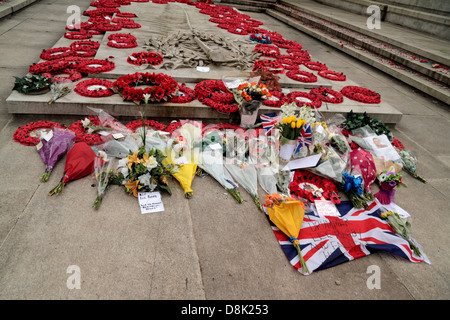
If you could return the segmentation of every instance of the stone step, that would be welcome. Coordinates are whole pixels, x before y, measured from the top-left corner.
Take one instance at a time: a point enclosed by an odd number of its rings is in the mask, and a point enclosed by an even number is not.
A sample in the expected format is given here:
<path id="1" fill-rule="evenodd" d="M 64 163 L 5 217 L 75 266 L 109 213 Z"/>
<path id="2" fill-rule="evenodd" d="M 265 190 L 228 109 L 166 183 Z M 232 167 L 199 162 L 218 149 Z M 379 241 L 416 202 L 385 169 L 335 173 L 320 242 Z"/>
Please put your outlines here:
<path id="1" fill-rule="evenodd" d="M 414 52 L 410 52 L 400 47 L 379 40 L 367 35 L 332 22 L 325 16 L 318 17 L 315 12 L 306 12 L 303 8 L 296 6 L 295 8 L 292 3 L 286 2 L 280 5 L 276 5 L 274 9 L 287 15 L 300 20 L 317 29 L 322 30 L 327 33 L 338 38 L 349 42 L 355 45 L 400 64 L 412 70 L 419 72 L 427 77 L 450 86 L 450 73 L 442 68 L 434 68 L 433 65 L 440 64 L 425 57 L 420 57 L 420 55 Z"/>
<path id="2" fill-rule="evenodd" d="M 331 46 L 348 54 L 396 78 L 445 103 L 450 104 L 450 91 L 448 86 L 420 74 L 416 71 L 401 65 L 371 52 L 364 48 L 338 38 L 333 34 L 329 33 L 302 20 L 301 14 L 288 10 L 277 5 L 274 9 L 265 10 L 267 14 L 305 33 L 324 42 Z"/>

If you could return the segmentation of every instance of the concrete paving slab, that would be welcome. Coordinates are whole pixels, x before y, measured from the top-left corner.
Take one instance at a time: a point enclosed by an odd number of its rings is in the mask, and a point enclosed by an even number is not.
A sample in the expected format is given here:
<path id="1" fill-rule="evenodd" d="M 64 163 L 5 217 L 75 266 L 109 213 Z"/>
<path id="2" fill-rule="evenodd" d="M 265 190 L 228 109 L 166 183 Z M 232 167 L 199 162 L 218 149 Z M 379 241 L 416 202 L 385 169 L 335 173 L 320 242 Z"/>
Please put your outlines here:
<path id="1" fill-rule="evenodd" d="M 431 98 L 419 95 L 411 99 L 433 110 L 436 114 L 420 114 L 418 105 L 414 115 L 404 116 L 392 133 L 418 153 L 420 172 L 431 181 L 425 185 L 404 174 L 408 188 L 398 190 L 395 201 L 412 215 L 413 237 L 422 245 L 433 264 L 414 264 L 386 253 L 378 253 L 306 276 L 300 275 L 292 268 L 278 244 L 265 216 L 257 210 L 248 195 L 242 192 L 246 202 L 239 206 L 210 176 L 193 180 L 194 198 L 185 200 L 180 187 L 173 181 L 174 194 L 163 198 L 166 213 L 141 216 L 135 200 L 118 187 L 110 189 L 99 211 L 95 212 L 90 207 L 95 195 L 90 178 L 71 182 L 60 197 L 48 197 L 47 192 L 63 173 L 63 161 L 58 165 L 47 184 L 38 181 L 43 165 L 35 149 L 12 142 L 12 135 L 18 127 L 31 121 L 44 120 L 56 121 L 69 125 L 80 117 L 66 114 L 14 115 L 7 113 L 5 87 L 13 84 L 0 81 L 1 106 L 0 157 L 5 160 L 0 165 L 2 181 L 7 181 L 0 193 L 1 212 L 7 212 L 0 220 L 0 298 L 5 299 L 53 299 L 57 300 L 108 299 L 182 299 L 261 299 L 284 299 L 296 302 L 302 300 L 406 300 L 449 299 L 448 234 L 448 171 L 449 146 L 446 120 L 450 119 L 448 108 L 432 102 Z M 381 272 L 381 290 L 367 289 L 368 266 L 379 265 Z M 401 98 L 410 95 L 410 88 L 391 78 L 386 78 L 382 93 L 397 91 Z M 67 289 L 69 265 L 79 265 L 81 273 L 81 290 Z M 348 77 L 354 81 L 351 72 L 372 69 L 354 59 L 339 55 L 339 59 L 356 67 L 348 70 Z M 313 47 L 324 45 L 297 31 L 291 29 L 288 35 Z M 32 6 L 37 10 L 47 10 L 49 16 L 64 14 L 43 1 Z M 44 37 L 33 44 L 37 52 L 56 43 Z M 26 70 L 28 65 L 9 67 L 6 75 Z M 77 3 L 86 9 L 91 1 L 81 0 Z M 268 25 L 276 20 L 260 16 Z M 27 18 L 32 14 L 25 9 L 23 17 Z M 6 53 L 12 56 L 16 47 Z M 20 11 L 14 18 L 23 16 Z"/>

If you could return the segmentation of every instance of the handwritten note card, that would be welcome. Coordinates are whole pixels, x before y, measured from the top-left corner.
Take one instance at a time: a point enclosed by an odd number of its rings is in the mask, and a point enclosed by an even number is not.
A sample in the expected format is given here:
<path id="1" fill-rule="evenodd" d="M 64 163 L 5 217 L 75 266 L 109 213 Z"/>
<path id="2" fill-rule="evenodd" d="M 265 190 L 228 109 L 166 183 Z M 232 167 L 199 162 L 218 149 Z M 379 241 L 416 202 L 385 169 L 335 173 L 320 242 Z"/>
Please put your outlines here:
<path id="1" fill-rule="evenodd" d="M 145 192 L 143 193 L 138 193 L 138 198 L 141 211 L 142 214 L 158 212 L 164 211 L 164 206 L 161 199 L 161 195 L 160 192 Z"/>
<path id="2" fill-rule="evenodd" d="M 328 200 L 314 200 L 317 212 L 320 216 L 334 216 L 339 217 L 341 216 L 335 205 L 332 201 Z"/>

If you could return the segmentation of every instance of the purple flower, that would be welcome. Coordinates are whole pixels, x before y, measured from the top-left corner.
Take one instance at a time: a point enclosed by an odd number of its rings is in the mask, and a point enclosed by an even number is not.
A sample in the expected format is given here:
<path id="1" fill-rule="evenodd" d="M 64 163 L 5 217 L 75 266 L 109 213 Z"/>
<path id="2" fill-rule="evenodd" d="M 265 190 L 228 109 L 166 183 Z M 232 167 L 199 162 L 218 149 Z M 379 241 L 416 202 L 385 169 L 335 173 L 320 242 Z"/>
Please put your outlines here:
<path id="1" fill-rule="evenodd" d="M 389 183 L 389 184 L 391 187 L 395 187 L 397 184 L 398 183 L 394 180 L 391 180 Z"/>

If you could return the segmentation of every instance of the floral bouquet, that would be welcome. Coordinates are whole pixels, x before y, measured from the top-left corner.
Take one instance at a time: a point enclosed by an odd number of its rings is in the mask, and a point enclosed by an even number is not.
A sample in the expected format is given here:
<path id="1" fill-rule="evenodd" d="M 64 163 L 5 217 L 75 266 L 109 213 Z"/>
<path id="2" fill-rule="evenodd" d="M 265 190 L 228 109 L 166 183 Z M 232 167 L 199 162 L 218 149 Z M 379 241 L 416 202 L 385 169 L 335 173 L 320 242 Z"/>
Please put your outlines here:
<path id="1" fill-rule="evenodd" d="M 139 150 L 118 161 L 118 165 L 119 173 L 110 180 L 115 184 L 124 185 L 126 192 L 135 196 L 138 197 L 138 192 L 152 192 L 156 190 L 166 190 L 171 196 L 171 190 L 167 182 L 167 178 L 172 174 L 162 163 L 165 157 L 160 150 L 154 149 L 147 151 L 143 145 Z"/>
<path id="2" fill-rule="evenodd" d="M 417 174 L 416 169 L 417 163 L 418 161 L 416 157 L 410 152 L 406 150 L 399 150 L 397 147 L 396 150 L 400 156 L 402 161 L 403 169 L 404 170 L 410 174 L 415 178 L 424 183 L 428 182 L 424 178 Z"/>
<path id="3" fill-rule="evenodd" d="M 79 142 L 74 144 L 72 148 L 67 152 L 66 162 L 64 170 L 64 175 L 59 184 L 49 191 L 49 195 L 60 194 L 63 190 L 66 184 L 70 181 L 79 179 L 86 176 L 90 174 L 94 171 L 95 161 L 97 156 L 93 149 L 85 142 Z"/>
<path id="4" fill-rule="evenodd" d="M 263 211 L 258 195 L 257 189 L 258 187 L 257 177 L 257 173 L 255 165 L 248 162 L 243 162 L 235 160 L 225 162 L 225 168 L 237 182 L 240 185 L 252 196 L 254 202 L 260 211 Z"/>
<path id="5" fill-rule="evenodd" d="M 46 166 L 45 172 L 41 178 L 41 182 L 47 182 L 52 171 L 58 161 L 73 147 L 74 141 L 75 136 L 73 132 L 66 130 L 58 128 L 54 128 L 51 132 L 50 137 L 46 137 L 50 134 L 48 133 L 43 136 L 41 134 L 40 142 L 35 146 L 42 160 Z"/>
<path id="6" fill-rule="evenodd" d="M 69 87 L 66 82 L 53 82 L 50 87 L 51 94 L 51 98 L 48 102 L 48 104 L 51 104 L 61 97 L 63 97 L 72 91 Z"/>
<path id="7" fill-rule="evenodd" d="M 419 248 L 413 240 L 410 235 L 411 231 L 411 225 L 406 219 L 401 217 L 398 213 L 392 211 L 388 211 L 381 214 L 381 218 L 387 220 L 389 224 L 395 232 L 406 240 L 407 240 L 410 246 L 418 257 L 421 257 L 422 255 Z"/>
<path id="8" fill-rule="evenodd" d="M 281 143 L 280 149 L 280 153 L 279 155 L 281 159 L 288 161 L 290 160 L 297 144 L 298 138 L 301 132 L 302 127 L 305 122 L 301 119 L 299 119 L 295 116 L 288 117 L 282 118 L 282 121 L 276 126 L 280 131 L 281 136 L 280 145 Z"/>
<path id="9" fill-rule="evenodd" d="M 380 174 L 377 177 L 379 181 L 380 185 L 380 191 L 375 194 L 375 198 L 377 198 L 381 204 L 389 204 L 394 201 L 395 192 L 395 188 L 399 187 L 403 185 L 403 186 L 407 187 L 407 185 L 402 181 L 402 177 L 400 173 L 393 173 L 395 172 L 385 170 Z"/>
<path id="10" fill-rule="evenodd" d="M 200 154 L 200 160 L 198 166 L 203 170 L 210 175 L 224 187 L 234 198 L 238 203 L 242 203 L 243 199 L 238 189 L 238 185 L 236 184 L 231 176 L 225 168 L 224 165 L 223 151 L 222 146 L 219 142 L 214 142 L 217 143 L 217 149 L 214 149 L 211 144 L 206 145 L 202 150 Z"/>
<path id="11" fill-rule="evenodd" d="M 167 157 L 164 159 L 164 163 L 169 169 L 178 168 L 172 174 L 174 178 L 178 180 L 184 190 L 185 196 L 188 199 L 192 197 L 193 193 L 191 186 L 197 170 L 199 154 L 200 150 L 197 146 L 201 139 L 201 125 L 196 122 L 186 122 L 172 134 L 173 138 L 168 140 L 166 153 Z"/>
<path id="12" fill-rule="evenodd" d="M 259 108 L 260 108 L 262 101 L 272 96 L 271 95 L 265 84 L 253 82 L 247 82 L 240 84 L 237 88 L 237 95 L 235 92 L 235 99 L 239 104 L 239 110 L 241 114 L 241 127 L 249 127 L 254 125 L 255 123 Z"/>
<path id="13" fill-rule="evenodd" d="M 303 202 L 299 201 L 294 198 L 277 194 L 272 194 L 270 195 L 266 195 L 266 201 L 264 205 L 267 209 L 270 221 L 276 225 L 288 238 L 288 239 L 294 246 L 297 250 L 302 270 L 305 274 L 309 273 L 306 263 L 302 255 L 298 238 L 304 218 L 305 211 Z"/>
<path id="14" fill-rule="evenodd" d="M 102 202 L 104 194 L 110 183 L 111 178 L 112 178 L 114 173 L 114 169 L 116 166 L 115 162 L 112 158 L 108 158 L 104 151 L 99 151 L 99 156 L 95 158 L 94 168 L 94 175 L 96 182 L 97 192 L 97 196 L 93 204 L 93 209 L 98 210 Z"/>

